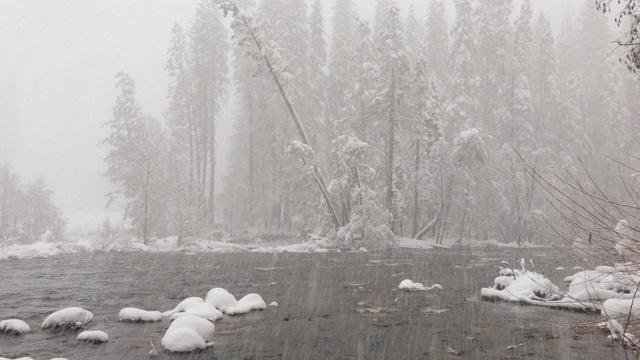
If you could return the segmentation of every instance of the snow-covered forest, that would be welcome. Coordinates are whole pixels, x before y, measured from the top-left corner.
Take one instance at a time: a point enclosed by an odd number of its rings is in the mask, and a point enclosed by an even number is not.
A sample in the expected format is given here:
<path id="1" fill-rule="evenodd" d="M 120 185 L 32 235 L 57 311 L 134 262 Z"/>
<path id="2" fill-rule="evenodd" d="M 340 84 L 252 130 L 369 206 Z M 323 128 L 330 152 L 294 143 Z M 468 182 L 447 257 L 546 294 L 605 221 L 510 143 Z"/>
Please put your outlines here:
<path id="1" fill-rule="evenodd" d="M 333 8 L 332 32 L 328 35 L 323 16 L 325 2 L 281 1 L 238 1 L 239 11 L 252 17 L 236 20 L 230 33 L 216 1 L 200 1 L 191 24 L 174 24 L 168 46 L 166 72 L 172 78 L 164 120 L 146 116 L 136 101 L 135 74 L 117 74 L 118 98 L 107 126 L 113 131 L 107 139 L 109 176 L 127 202 L 126 211 L 137 235 L 144 239 L 174 235 L 206 238 L 223 231 L 239 237 L 247 230 L 269 230 L 328 237 L 339 242 L 383 244 L 395 236 L 421 239 L 492 240 L 516 243 L 549 241 L 545 227 L 564 228 L 531 175 L 532 171 L 551 179 L 557 175 L 583 179 L 617 193 L 618 171 L 610 160 L 637 154 L 640 84 L 623 62 L 625 53 L 612 42 L 624 26 L 616 27 L 612 13 L 603 14 L 593 1 L 585 0 L 579 10 L 566 13 L 560 29 L 554 33 L 544 13 L 534 15 L 530 1 L 455 2 L 455 22 L 450 25 L 443 1 L 431 1 L 426 18 L 418 18 L 412 9 L 403 17 L 394 0 L 378 0 L 373 20 L 361 20 L 352 0 L 337 0 Z M 228 169 L 217 168 L 216 127 L 227 120 L 220 115 L 220 106 L 232 97 L 236 98 L 235 125 Z M 224 171 L 224 184 L 215 184 L 215 171 Z"/>

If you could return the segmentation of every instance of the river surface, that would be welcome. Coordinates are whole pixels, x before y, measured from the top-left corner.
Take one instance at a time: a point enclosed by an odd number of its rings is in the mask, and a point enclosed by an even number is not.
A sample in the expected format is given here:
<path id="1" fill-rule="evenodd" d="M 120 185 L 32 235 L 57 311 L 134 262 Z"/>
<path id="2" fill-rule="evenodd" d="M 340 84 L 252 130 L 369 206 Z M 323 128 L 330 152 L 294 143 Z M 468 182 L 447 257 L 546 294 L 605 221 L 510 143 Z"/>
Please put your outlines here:
<path id="1" fill-rule="evenodd" d="M 149 359 L 150 341 L 160 353 L 154 359 L 599 359 L 625 358 L 618 346 L 606 341 L 606 335 L 594 330 L 598 317 L 594 315 L 503 303 L 484 302 L 479 299 L 480 289 L 493 283 L 501 259 L 513 263 L 521 256 L 534 259 L 537 271 L 544 273 L 561 288 L 566 288 L 562 278 L 571 274 L 575 261 L 555 250 L 546 250 L 554 255 L 528 250 L 468 252 L 460 250 L 435 250 L 419 252 L 397 251 L 380 253 L 268 254 L 239 253 L 233 254 L 175 254 L 117 253 L 72 255 L 45 258 L 0 261 L 0 320 L 17 317 L 29 323 L 33 332 L 23 336 L 0 334 L 0 356 L 12 358 L 30 356 L 36 360 L 63 357 L 73 360 L 94 359 Z M 162 352 L 160 342 L 170 320 L 142 324 L 118 322 L 118 313 L 124 306 L 163 311 L 171 309 L 187 296 L 203 296 L 213 287 L 224 287 L 239 298 L 248 293 L 259 293 L 267 303 L 275 301 L 280 305 L 237 317 L 226 316 L 216 323 L 215 346 L 201 352 L 179 355 Z M 94 319 L 85 329 L 106 331 L 110 337 L 109 342 L 99 345 L 77 342 L 78 331 L 41 331 L 40 326 L 46 315 L 68 306 L 80 306 L 94 313 Z M 406 278 L 429 285 L 439 282 L 445 289 L 425 292 L 398 292 L 397 285 Z M 560 266 L 566 267 L 566 271 L 555 270 Z"/>

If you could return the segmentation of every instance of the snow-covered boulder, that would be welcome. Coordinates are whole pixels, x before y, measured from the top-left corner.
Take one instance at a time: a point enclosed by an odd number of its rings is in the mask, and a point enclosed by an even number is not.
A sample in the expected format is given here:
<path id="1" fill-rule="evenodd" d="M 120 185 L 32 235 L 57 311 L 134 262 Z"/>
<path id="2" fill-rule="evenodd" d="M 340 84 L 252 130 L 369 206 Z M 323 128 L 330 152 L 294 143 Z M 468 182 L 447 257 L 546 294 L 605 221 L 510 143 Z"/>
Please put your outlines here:
<path id="1" fill-rule="evenodd" d="M 239 300 L 237 305 L 226 308 L 226 313 L 230 315 L 235 315 L 244 314 L 249 312 L 253 310 L 263 310 L 267 308 L 266 304 L 260 295 L 253 293 L 245 296 Z"/>
<path id="2" fill-rule="evenodd" d="M 194 316 L 183 316 L 173 321 L 166 332 L 161 341 L 162 345 L 167 351 L 174 352 L 188 352 L 205 348 L 214 345 L 211 341 L 216 327 L 210 322 L 200 317 Z"/>
<path id="3" fill-rule="evenodd" d="M 197 297 L 190 297 L 182 301 L 172 310 L 161 313 L 163 317 L 170 317 L 175 314 L 180 312 L 184 312 L 191 308 L 195 307 L 204 302 L 203 298 Z"/>
<path id="4" fill-rule="evenodd" d="M 529 271 L 515 271 L 515 275 L 509 281 L 506 276 L 501 276 L 494 280 L 494 288 L 482 288 L 481 293 L 482 297 L 500 299 L 508 301 L 548 300 L 558 300 L 562 298 L 558 287 L 541 274 Z"/>
<path id="5" fill-rule="evenodd" d="M 442 289 L 442 286 L 438 284 L 435 284 L 431 286 L 427 287 L 425 286 L 421 283 L 415 283 L 411 280 L 409 279 L 405 279 L 400 283 L 398 287 L 400 290 L 413 291 L 424 291 L 434 289 Z"/>
<path id="6" fill-rule="evenodd" d="M 148 311 L 136 308 L 123 308 L 119 313 L 119 320 L 125 322 L 151 322 L 160 321 L 162 318 L 162 314 L 158 311 Z"/>
<path id="7" fill-rule="evenodd" d="M 569 288 L 569 293 L 570 297 L 576 300 L 586 301 L 591 300 L 603 300 L 621 298 L 631 298 L 634 294 L 625 294 L 624 291 L 628 290 L 632 283 L 628 277 L 629 275 L 621 273 L 614 273 L 591 270 L 586 270 L 573 275 Z"/>
<path id="8" fill-rule="evenodd" d="M 234 295 L 233 295 L 223 288 L 213 288 L 208 292 L 206 297 L 206 301 L 212 304 L 219 310 L 226 313 L 228 307 L 236 306 L 238 303 Z"/>
<path id="9" fill-rule="evenodd" d="M 223 318 L 223 313 L 219 310 L 212 304 L 208 302 L 203 302 L 188 308 L 186 311 L 173 314 L 170 318 L 172 320 L 185 316 L 198 316 L 210 321 L 215 321 Z"/>
<path id="10" fill-rule="evenodd" d="M 27 323 L 22 320 L 16 319 L 9 319 L 7 320 L 0 321 L 0 332 L 4 332 L 16 334 L 24 334 L 30 332 L 30 327 Z"/>
<path id="11" fill-rule="evenodd" d="M 609 299 L 604 302 L 602 306 L 602 312 L 603 316 L 607 319 L 620 321 L 626 323 L 630 315 L 631 319 L 640 317 L 640 299 L 622 299 L 616 298 L 614 299 Z"/>
<path id="12" fill-rule="evenodd" d="M 90 322 L 93 318 L 93 313 L 79 307 L 70 307 L 55 312 L 48 316 L 44 321 L 42 325 L 42 329 L 46 329 L 52 327 L 70 326 L 71 327 L 80 327 Z"/>
<path id="13" fill-rule="evenodd" d="M 83 341 L 100 343 L 102 342 L 106 342 L 110 339 L 109 338 L 108 334 L 102 331 L 85 331 L 80 333 L 77 337 L 77 339 Z"/>

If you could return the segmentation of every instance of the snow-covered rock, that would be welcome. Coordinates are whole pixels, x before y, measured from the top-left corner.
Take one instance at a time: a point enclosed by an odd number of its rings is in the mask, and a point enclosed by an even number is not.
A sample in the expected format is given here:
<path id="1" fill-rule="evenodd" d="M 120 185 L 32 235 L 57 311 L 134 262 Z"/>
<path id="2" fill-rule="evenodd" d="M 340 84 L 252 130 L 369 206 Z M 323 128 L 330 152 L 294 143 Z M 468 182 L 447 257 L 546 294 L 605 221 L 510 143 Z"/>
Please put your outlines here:
<path id="1" fill-rule="evenodd" d="M 110 339 L 109 338 L 108 334 L 102 331 L 98 331 L 97 330 L 93 331 L 85 331 L 80 333 L 77 337 L 78 340 L 92 342 L 100 343 L 101 342 L 106 342 Z"/>
<path id="2" fill-rule="evenodd" d="M 226 313 L 230 315 L 235 315 L 244 314 L 249 312 L 253 310 L 263 310 L 267 308 L 266 304 L 260 295 L 253 293 L 245 296 L 239 300 L 237 305 L 226 308 Z"/>
<path id="3" fill-rule="evenodd" d="M 170 318 L 172 320 L 185 316 L 198 316 L 210 321 L 215 321 L 223 318 L 223 313 L 219 310 L 212 304 L 208 302 L 203 302 L 188 308 L 186 311 L 173 314 Z"/>
<path id="4" fill-rule="evenodd" d="M 158 311 L 148 311 L 136 308 L 123 308 L 119 313 L 119 321 L 138 322 L 151 322 L 160 321 L 162 318 L 162 313 Z"/>
<path id="5" fill-rule="evenodd" d="M 406 279 L 402 281 L 401 282 L 398 287 L 400 290 L 415 291 L 423 291 L 435 289 L 442 289 L 442 286 L 438 284 L 435 284 L 431 286 L 427 287 L 425 286 L 421 283 L 415 283 L 411 280 L 410 279 Z"/>
<path id="6" fill-rule="evenodd" d="M 208 292 L 206 297 L 206 301 L 212 304 L 219 310 L 225 313 L 228 307 L 236 306 L 238 303 L 234 295 L 233 295 L 223 288 L 213 288 Z"/>
<path id="7" fill-rule="evenodd" d="M 274 301 L 275 302 L 272 302 L 267 306 L 272 307 L 278 307 L 278 303 Z"/>
<path id="8" fill-rule="evenodd" d="M 70 307 L 55 312 L 50 315 L 44 320 L 42 325 L 42 329 L 46 329 L 46 328 L 63 326 L 80 327 L 90 322 L 93 318 L 93 314 L 90 312 L 79 307 Z"/>
<path id="9" fill-rule="evenodd" d="M 172 310 L 161 313 L 163 317 L 170 317 L 175 314 L 180 312 L 184 312 L 191 308 L 195 307 L 204 302 L 203 298 L 197 297 L 190 297 L 182 301 Z"/>
<path id="10" fill-rule="evenodd" d="M 27 323 L 22 320 L 16 319 L 9 319 L 7 320 L 0 321 L 0 332 L 5 332 L 17 334 L 24 334 L 30 332 L 30 327 Z"/>
<path id="11" fill-rule="evenodd" d="M 494 288 L 484 288 L 480 291 L 483 298 L 494 298 L 509 301 L 549 300 L 559 300 L 563 297 L 559 290 L 559 288 L 548 279 L 541 274 L 529 271 L 523 271 L 515 270 L 513 276 L 500 276 L 494 280 Z"/>
<path id="12" fill-rule="evenodd" d="M 622 299 L 617 298 L 613 299 L 609 299 L 604 302 L 602 306 L 602 312 L 603 316 L 607 319 L 621 321 L 626 322 L 630 314 L 632 319 L 640 317 L 640 299 L 636 298 L 637 299 Z"/>
<path id="13" fill-rule="evenodd" d="M 194 316 L 183 316 L 173 321 L 163 337 L 161 343 L 166 350 L 172 352 L 188 352 L 208 347 L 214 345 L 211 341 L 216 327 L 210 322 L 200 317 Z"/>

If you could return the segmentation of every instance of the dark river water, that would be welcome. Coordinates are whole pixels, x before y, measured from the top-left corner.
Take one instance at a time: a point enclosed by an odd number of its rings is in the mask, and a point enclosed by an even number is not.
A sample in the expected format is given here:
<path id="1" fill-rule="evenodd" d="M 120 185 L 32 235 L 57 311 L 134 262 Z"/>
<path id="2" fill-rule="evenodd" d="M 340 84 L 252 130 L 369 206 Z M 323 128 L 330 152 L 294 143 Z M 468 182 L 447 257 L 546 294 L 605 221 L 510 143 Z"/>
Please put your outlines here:
<path id="1" fill-rule="evenodd" d="M 32 327 L 32 333 L 24 336 L 0 335 L 0 356 L 12 358 L 28 355 L 36 360 L 63 356 L 70 360 L 93 359 L 149 359 L 150 340 L 160 352 L 154 359 L 523 359 L 601 359 L 624 358 L 624 354 L 593 327 L 599 318 L 593 315 L 479 300 L 480 288 L 492 284 L 500 260 L 514 261 L 520 257 L 533 258 L 537 271 L 542 271 L 562 288 L 567 288 L 561 279 L 572 274 L 573 260 L 555 250 L 547 250 L 554 255 L 541 255 L 541 251 L 521 250 L 471 253 L 451 249 L 417 253 L 408 251 L 374 253 L 283 254 L 204 254 L 200 255 L 128 253 L 61 256 L 42 259 L 9 260 L 0 262 L 0 320 L 15 317 L 23 319 Z M 213 287 L 224 287 L 239 298 L 248 293 L 260 293 L 267 303 L 277 301 L 279 306 L 237 317 L 226 316 L 216 323 L 215 346 L 204 351 L 181 355 L 166 353 L 161 348 L 160 341 L 170 321 L 141 324 L 119 323 L 118 312 L 126 306 L 152 310 L 169 311 L 185 297 L 203 296 Z M 68 306 L 80 306 L 94 313 L 94 319 L 85 329 L 106 331 L 110 337 L 109 342 L 99 345 L 77 342 L 78 331 L 42 331 L 39 326 L 48 314 Z M 398 292 L 397 285 L 406 278 L 429 285 L 439 282 L 445 289 L 426 292 Z M 556 271 L 557 266 L 564 266 L 567 271 Z"/>

